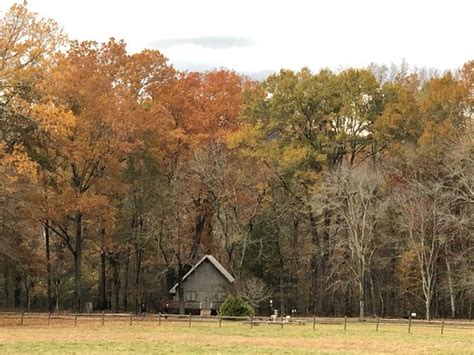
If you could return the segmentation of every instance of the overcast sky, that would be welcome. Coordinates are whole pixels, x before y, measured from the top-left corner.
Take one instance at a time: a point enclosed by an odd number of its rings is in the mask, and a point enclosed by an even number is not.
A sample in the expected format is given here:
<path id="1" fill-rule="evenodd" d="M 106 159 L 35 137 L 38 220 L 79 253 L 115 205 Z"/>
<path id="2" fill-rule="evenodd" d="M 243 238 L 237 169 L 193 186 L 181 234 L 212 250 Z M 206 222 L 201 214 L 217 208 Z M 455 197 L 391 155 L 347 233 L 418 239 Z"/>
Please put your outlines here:
<path id="1" fill-rule="evenodd" d="M 415 0 L 328 0 L 324 1 L 296 0 L 281 1 L 271 0 L 169 0 L 165 1 L 135 0 L 29 0 L 29 7 L 43 16 L 55 19 L 72 38 L 81 40 L 90 39 L 104 42 L 110 37 L 126 40 L 130 52 L 139 51 L 144 48 L 159 49 L 178 69 L 203 70 L 224 67 L 242 72 L 255 74 L 287 68 L 298 70 L 305 65 L 316 71 L 324 66 L 333 69 L 350 66 L 361 67 L 373 62 L 386 64 L 399 63 L 404 59 L 412 66 L 434 67 L 442 70 L 459 67 L 469 59 L 474 59 L 474 0 L 427 1 Z M 0 0 L 0 11 L 4 11 L 15 1 L 9 0 Z"/>

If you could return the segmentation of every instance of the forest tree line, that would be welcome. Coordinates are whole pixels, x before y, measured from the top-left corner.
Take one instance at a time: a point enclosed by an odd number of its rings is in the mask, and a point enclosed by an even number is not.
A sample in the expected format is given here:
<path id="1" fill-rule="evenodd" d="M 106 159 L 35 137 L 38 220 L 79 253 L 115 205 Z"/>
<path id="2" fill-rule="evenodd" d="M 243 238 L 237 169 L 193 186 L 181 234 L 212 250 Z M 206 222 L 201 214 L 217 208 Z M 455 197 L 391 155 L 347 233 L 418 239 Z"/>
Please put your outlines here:
<path id="1" fill-rule="evenodd" d="M 299 314 L 401 317 L 414 310 L 426 317 L 472 318 L 474 298 L 473 218 L 474 190 L 474 149 L 473 140 L 474 60 L 453 71 L 441 72 L 398 66 L 374 65 L 337 71 L 282 70 L 259 82 L 226 69 L 203 72 L 177 71 L 157 49 L 128 54 L 124 42 L 111 39 L 106 43 L 70 41 L 54 21 L 42 18 L 23 5 L 13 5 L 0 20 L 0 309 L 61 310 L 83 311 L 85 302 L 92 302 L 95 310 L 138 311 L 144 303 L 149 311 L 161 311 L 169 299 L 168 290 L 205 254 L 213 254 L 237 279 L 236 291 L 261 313 L 268 314 L 270 298 L 283 315 L 295 310 Z"/>

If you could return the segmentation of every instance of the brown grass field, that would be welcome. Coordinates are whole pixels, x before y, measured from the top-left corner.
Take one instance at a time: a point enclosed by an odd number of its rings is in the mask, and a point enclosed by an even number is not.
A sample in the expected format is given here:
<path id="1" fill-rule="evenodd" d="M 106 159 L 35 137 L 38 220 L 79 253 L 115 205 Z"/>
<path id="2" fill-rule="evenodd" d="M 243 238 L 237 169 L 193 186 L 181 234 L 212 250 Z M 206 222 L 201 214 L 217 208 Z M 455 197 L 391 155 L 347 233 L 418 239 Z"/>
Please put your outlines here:
<path id="1" fill-rule="evenodd" d="M 220 329 L 217 322 L 205 322 L 193 321 L 191 328 L 187 322 L 162 321 L 160 327 L 157 321 L 141 321 L 135 320 L 130 327 L 128 319 L 115 320 L 107 319 L 103 327 L 99 316 L 95 319 L 79 317 L 75 327 L 73 316 L 69 319 L 52 319 L 49 327 L 46 318 L 36 319 L 25 318 L 24 325 L 20 327 L 18 317 L 10 318 L 0 318 L 0 353 L 158 353 L 194 354 L 199 353 L 223 354 L 252 353 L 263 354 L 292 353 L 382 354 L 386 353 L 403 354 L 474 354 L 474 327 L 445 327 L 442 336 L 439 327 L 413 324 L 410 335 L 407 331 L 407 326 L 381 322 L 377 333 L 373 323 L 348 323 L 345 333 L 342 324 L 316 324 L 316 330 L 308 322 L 304 325 L 285 324 L 283 329 L 277 324 L 259 324 L 251 329 L 249 324 L 241 321 L 224 321 Z"/>

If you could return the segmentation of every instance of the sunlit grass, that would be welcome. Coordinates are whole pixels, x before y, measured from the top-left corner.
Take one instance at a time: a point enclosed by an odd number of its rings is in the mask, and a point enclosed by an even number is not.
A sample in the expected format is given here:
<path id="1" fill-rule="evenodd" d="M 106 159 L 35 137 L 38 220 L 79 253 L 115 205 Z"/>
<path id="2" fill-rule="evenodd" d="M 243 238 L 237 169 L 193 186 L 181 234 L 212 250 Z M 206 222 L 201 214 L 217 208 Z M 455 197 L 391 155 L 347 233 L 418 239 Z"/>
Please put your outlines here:
<path id="1" fill-rule="evenodd" d="M 77 328 L 69 321 L 53 322 L 50 327 L 42 325 L 9 326 L 0 328 L 0 353 L 107 353 L 128 352 L 151 353 L 219 353 L 223 354 L 242 353 L 384 353 L 402 353 L 451 354 L 474 353 L 474 332 L 469 329 L 444 329 L 444 335 L 440 335 L 440 327 L 429 327 L 413 326 L 409 335 L 406 326 L 380 323 L 379 332 L 375 332 L 375 324 L 348 323 L 346 333 L 342 324 L 317 324 L 314 331 L 311 324 L 301 325 L 284 325 L 282 330 L 279 325 L 261 324 L 251 329 L 249 323 L 237 322 L 223 322 L 220 329 L 217 322 L 211 323 L 193 322 L 190 328 L 186 322 L 180 323 L 165 321 L 159 327 L 157 322 L 135 322 L 131 327 L 126 320 L 106 323 L 104 327 L 93 321 L 79 320 Z"/>

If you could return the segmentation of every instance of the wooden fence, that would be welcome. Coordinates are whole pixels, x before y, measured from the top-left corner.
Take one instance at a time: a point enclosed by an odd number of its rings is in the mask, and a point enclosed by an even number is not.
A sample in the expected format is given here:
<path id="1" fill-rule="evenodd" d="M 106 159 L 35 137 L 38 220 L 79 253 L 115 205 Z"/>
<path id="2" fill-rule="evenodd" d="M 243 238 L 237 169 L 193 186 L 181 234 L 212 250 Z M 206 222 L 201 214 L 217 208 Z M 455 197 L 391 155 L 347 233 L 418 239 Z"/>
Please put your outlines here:
<path id="1" fill-rule="evenodd" d="M 194 315 L 162 314 L 163 313 L 138 315 L 131 313 L 39 313 L 16 312 L 0 312 L 0 327 L 11 326 L 26 326 L 30 325 L 41 326 L 51 326 L 57 323 L 77 326 L 87 321 L 88 325 L 91 321 L 104 327 L 107 323 L 118 322 L 131 326 L 136 323 L 152 323 L 160 327 L 163 323 L 183 322 L 190 328 L 193 324 L 206 323 L 215 323 L 219 328 L 224 323 L 239 322 L 252 328 L 259 325 L 268 325 L 278 327 L 282 329 L 287 326 L 304 325 L 308 326 L 315 331 L 319 326 L 328 325 L 338 325 L 342 331 L 347 332 L 353 324 L 363 324 L 373 326 L 373 330 L 378 332 L 380 327 L 392 325 L 405 326 L 408 333 L 412 333 L 415 327 L 437 328 L 441 335 L 448 329 L 463 329 L 474 330 L 474 325 L 473 321 L 437 320 L 431 321 L 408 319 L 366 318 L 362 320 L 358 318 L 320 318 L 315 316 L 311 317 L 295 317 L 291 318 L 281 317 L 276 318 L 264 317 L 242 317 L 214 316 L 206 317 Z"/>

